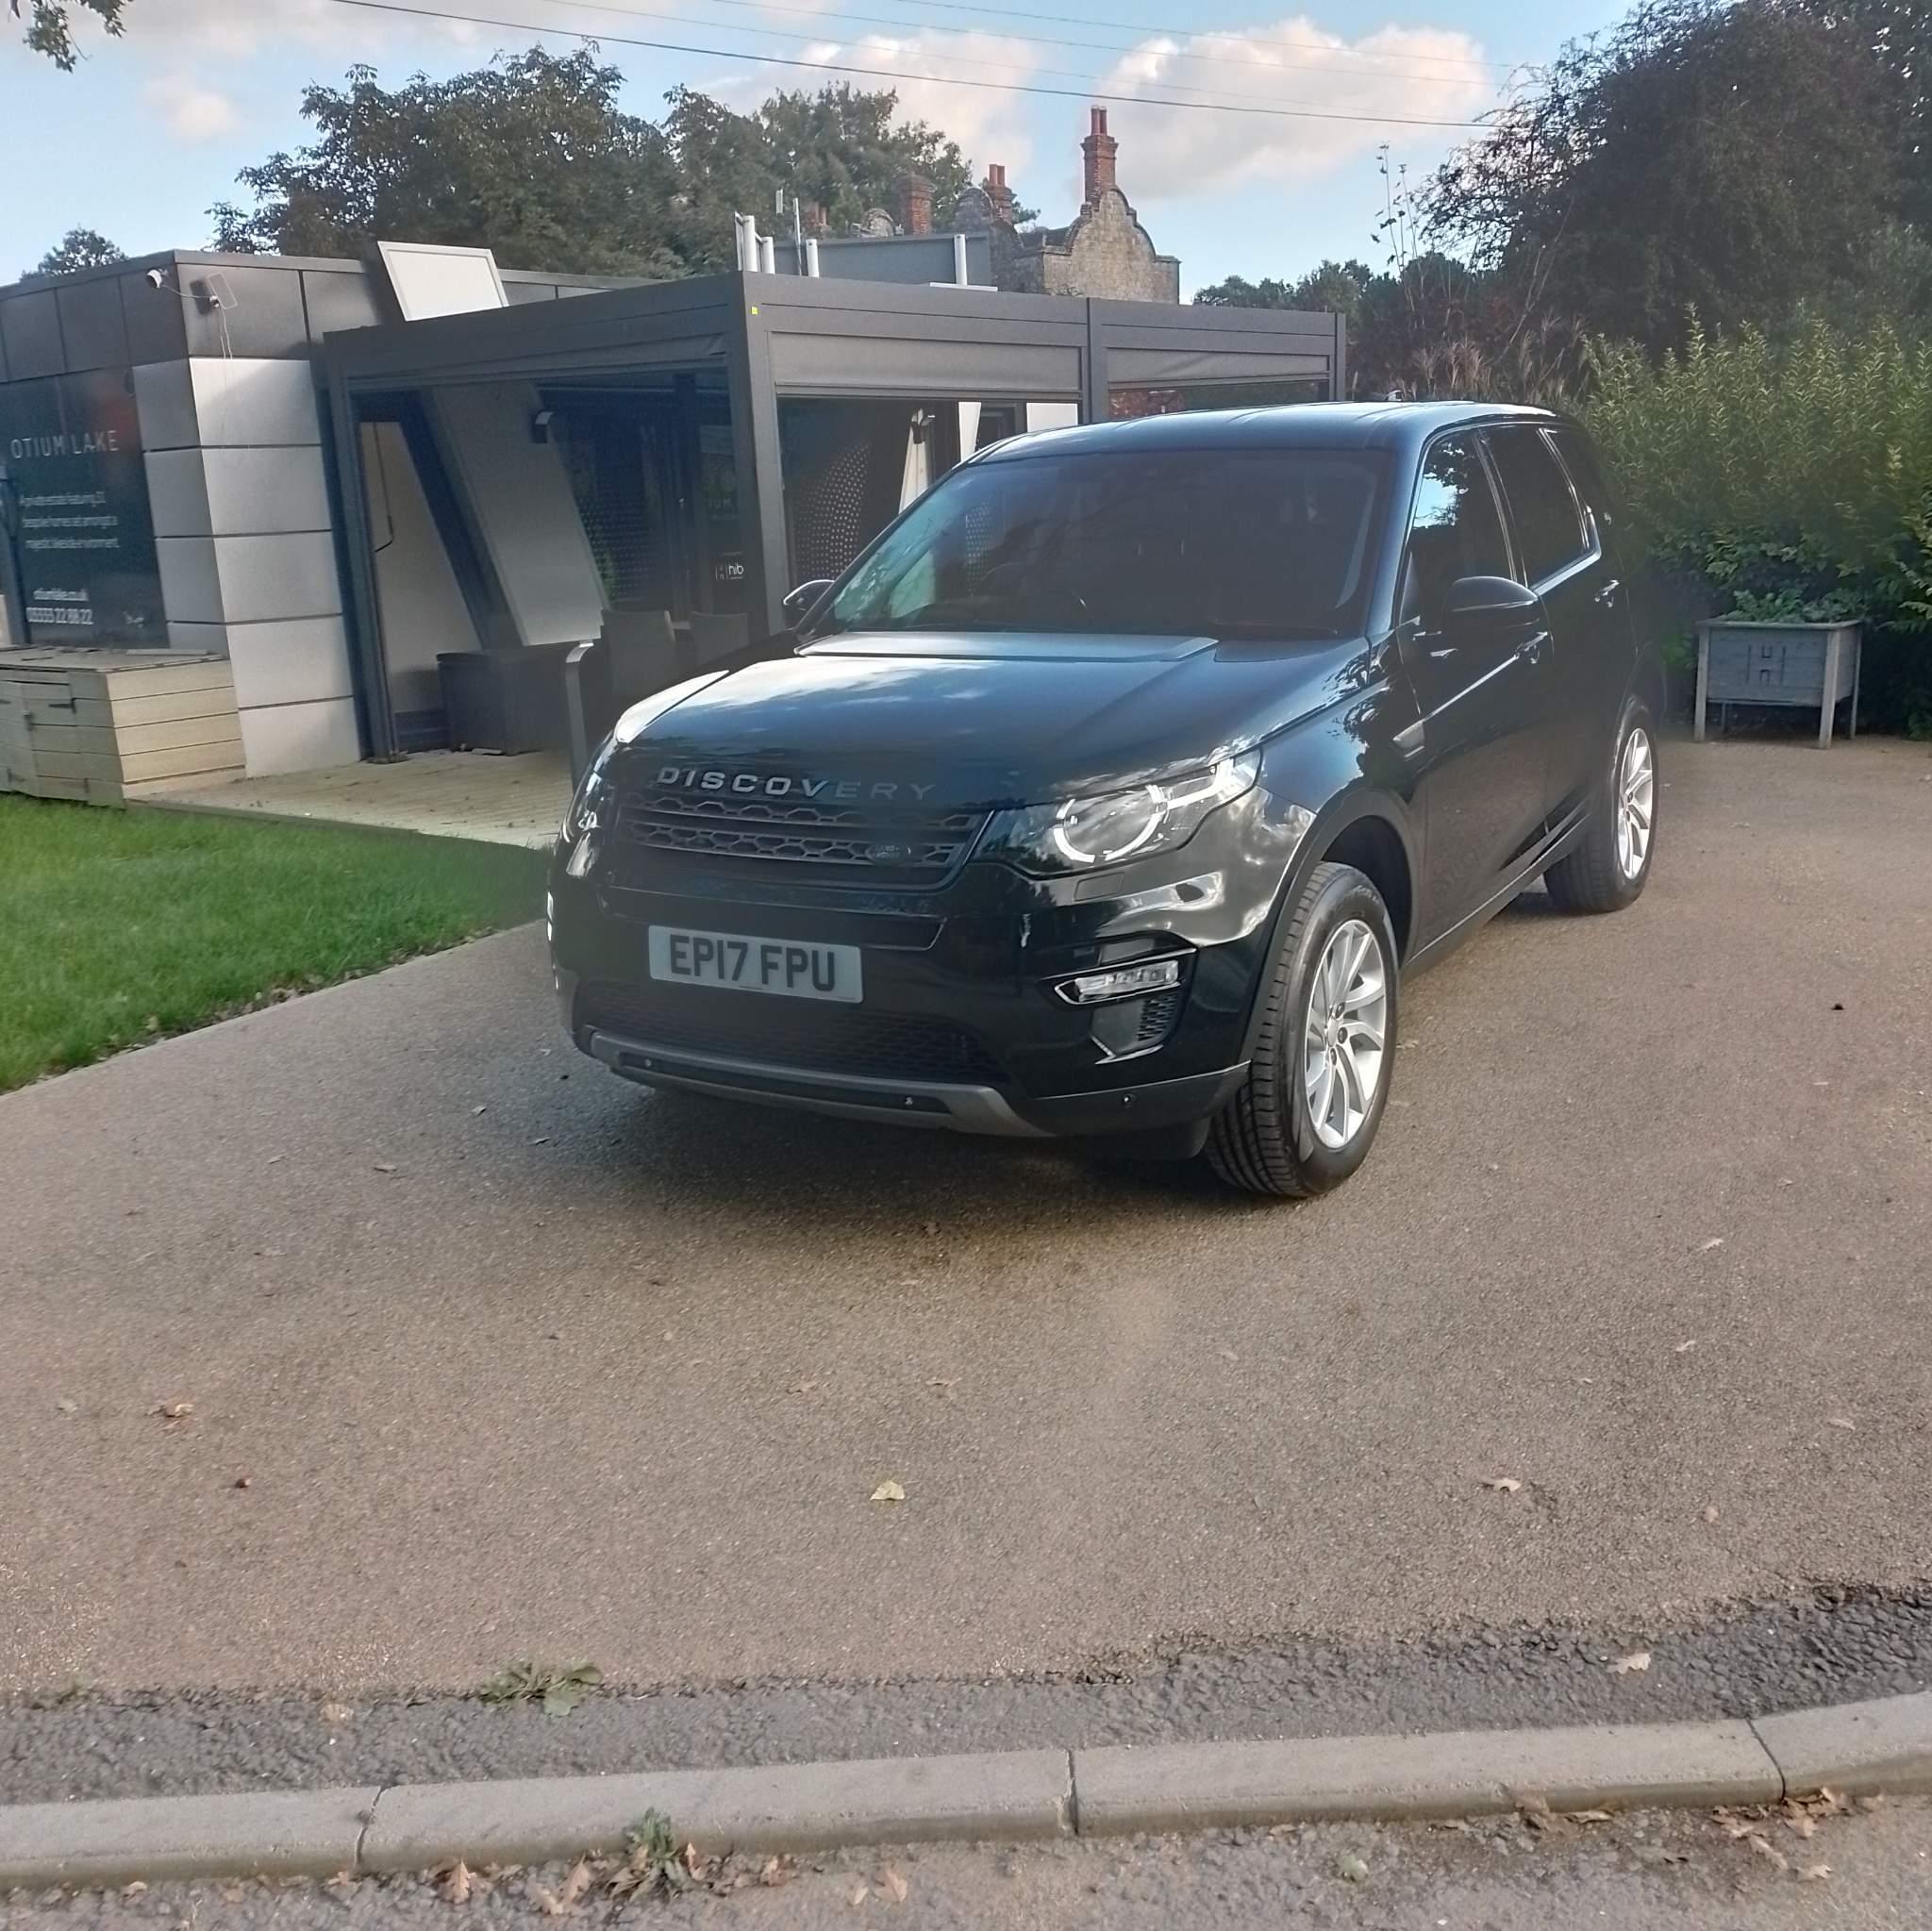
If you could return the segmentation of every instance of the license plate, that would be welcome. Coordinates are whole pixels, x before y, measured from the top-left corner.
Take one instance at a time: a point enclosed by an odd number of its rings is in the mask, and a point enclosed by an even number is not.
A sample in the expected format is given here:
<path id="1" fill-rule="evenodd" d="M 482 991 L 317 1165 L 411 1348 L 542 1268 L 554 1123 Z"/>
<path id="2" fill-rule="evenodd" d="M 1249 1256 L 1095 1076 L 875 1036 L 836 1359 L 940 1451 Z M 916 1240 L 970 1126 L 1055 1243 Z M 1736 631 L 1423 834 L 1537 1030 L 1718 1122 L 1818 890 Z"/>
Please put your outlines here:
<path id="1" fill-rule="evenodd" d="M 648 937 L 649 972 L 652 979 L 767 994 L 855 1003 L 862 1001 L 861 948 L 846 945 L 810 943 L 652 925 Z"/>

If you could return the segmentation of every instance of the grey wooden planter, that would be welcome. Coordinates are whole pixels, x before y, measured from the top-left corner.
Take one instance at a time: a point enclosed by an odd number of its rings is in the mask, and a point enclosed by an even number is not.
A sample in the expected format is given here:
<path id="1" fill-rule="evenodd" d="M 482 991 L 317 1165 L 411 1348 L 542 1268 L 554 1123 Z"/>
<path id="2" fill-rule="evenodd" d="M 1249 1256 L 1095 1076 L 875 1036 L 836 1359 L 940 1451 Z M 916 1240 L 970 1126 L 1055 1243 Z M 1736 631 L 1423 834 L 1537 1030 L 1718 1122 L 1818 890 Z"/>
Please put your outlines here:
<path id="1" fill-rule="evenodd" d="M 1830 744 L 1837 703 L 1850 697 L 1849 736 L 1856 737 L 1862 626 L 1860 623 L 1763 622 L 1728 618 L 1700 622 L 1694 737 L 1703 742 L 1708 704 L 1725 707 L 1732 703 L 1797 706 L 1821 709 L 1820 747 Z"/>

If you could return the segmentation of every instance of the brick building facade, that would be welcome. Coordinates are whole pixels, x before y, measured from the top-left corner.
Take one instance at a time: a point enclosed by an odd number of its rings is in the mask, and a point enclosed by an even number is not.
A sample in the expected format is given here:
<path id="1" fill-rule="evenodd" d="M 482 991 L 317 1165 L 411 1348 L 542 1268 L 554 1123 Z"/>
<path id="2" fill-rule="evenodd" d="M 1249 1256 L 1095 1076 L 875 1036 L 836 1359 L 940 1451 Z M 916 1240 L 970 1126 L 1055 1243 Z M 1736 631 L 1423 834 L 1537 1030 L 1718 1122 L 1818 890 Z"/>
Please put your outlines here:
<path id="1" fill-rule="evenodd" d="M 942 232 L 985 234 L 990 241 L 994 285 L 1007 291 L 1176 303 L 1180 301 L 1179 258 L 1159 252 L 1117 182 L 1118 140 L 1108 129 L 1106 108 L 1094 108 L 1083 146 L 1083 207 L 1072 222 L 1059 227 L 1020 229 L 1012 220 L 1016 200 L 1000 164 L 990 164 L 983 185 L 967 188 Z M 910 175 L 900 183 L 896 221 L 883 209 L 870 214 L 860 232 L 876 235 L 934 233 L 931 184 Z"/>

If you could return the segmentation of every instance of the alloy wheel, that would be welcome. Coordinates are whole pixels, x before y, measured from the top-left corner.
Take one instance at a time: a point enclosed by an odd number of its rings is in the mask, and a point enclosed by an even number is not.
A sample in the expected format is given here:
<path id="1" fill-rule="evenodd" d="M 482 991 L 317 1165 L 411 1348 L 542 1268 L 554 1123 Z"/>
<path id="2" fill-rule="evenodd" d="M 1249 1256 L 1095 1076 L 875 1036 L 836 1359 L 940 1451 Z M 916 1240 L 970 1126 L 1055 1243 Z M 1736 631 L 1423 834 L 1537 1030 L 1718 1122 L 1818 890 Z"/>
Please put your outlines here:
<path id="1" fill-rule="evenodd" d="M 1616 851 L 1620 870 L 1626 880 L 1633 881 L 1642 874 L 1651 848 L 1656 773 L 1650 740 L 1645 730 L 1635 726 L 1628 735 L 1620 762 L 1616 804 Z"/>
<path id="2" fill-rule="evenodd" d="M 1333 1152 L 1346 1147 L 1359 1132 L 1372 1110 L 1382 1079 L 1389 993 L 1388 968 L 1380 940 L 1361 920 L 1347 920 L 1331 936 L 1313 974 L 1305 1026 L 1304 1084 L 1311 1124 L 1321 1144 Z"/>

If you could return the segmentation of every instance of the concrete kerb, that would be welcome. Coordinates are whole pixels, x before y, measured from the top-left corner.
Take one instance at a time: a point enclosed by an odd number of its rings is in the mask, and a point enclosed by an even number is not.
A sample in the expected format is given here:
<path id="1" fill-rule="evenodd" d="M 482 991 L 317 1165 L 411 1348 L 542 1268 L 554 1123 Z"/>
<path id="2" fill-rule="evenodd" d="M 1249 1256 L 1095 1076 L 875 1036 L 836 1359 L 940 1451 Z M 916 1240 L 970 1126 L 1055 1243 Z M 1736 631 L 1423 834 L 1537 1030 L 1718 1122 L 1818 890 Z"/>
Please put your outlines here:
<path id="1" fill-rule="evenodd" d="M 1537 1802 L 1559 1810 L 1764 1805 L 1825 1787 L 1854 1794 L 1932 1792 L 1932 1692 L 1745 1721 L 1043 1751 L 705 1771 L 19 1806 L 0 1809 L 0 1889 L 241 1874 L 320 1875 L 429 1869 L 458 1858 L 475 1865 L 541 1862 L 623 1849 L 625 1834 L 652 1811 L 702 1852 L 797 1853 L 913 1841 L 1005 1841 L 1346 1819 L 1391 1822 L 1499 1814 Z"/>

